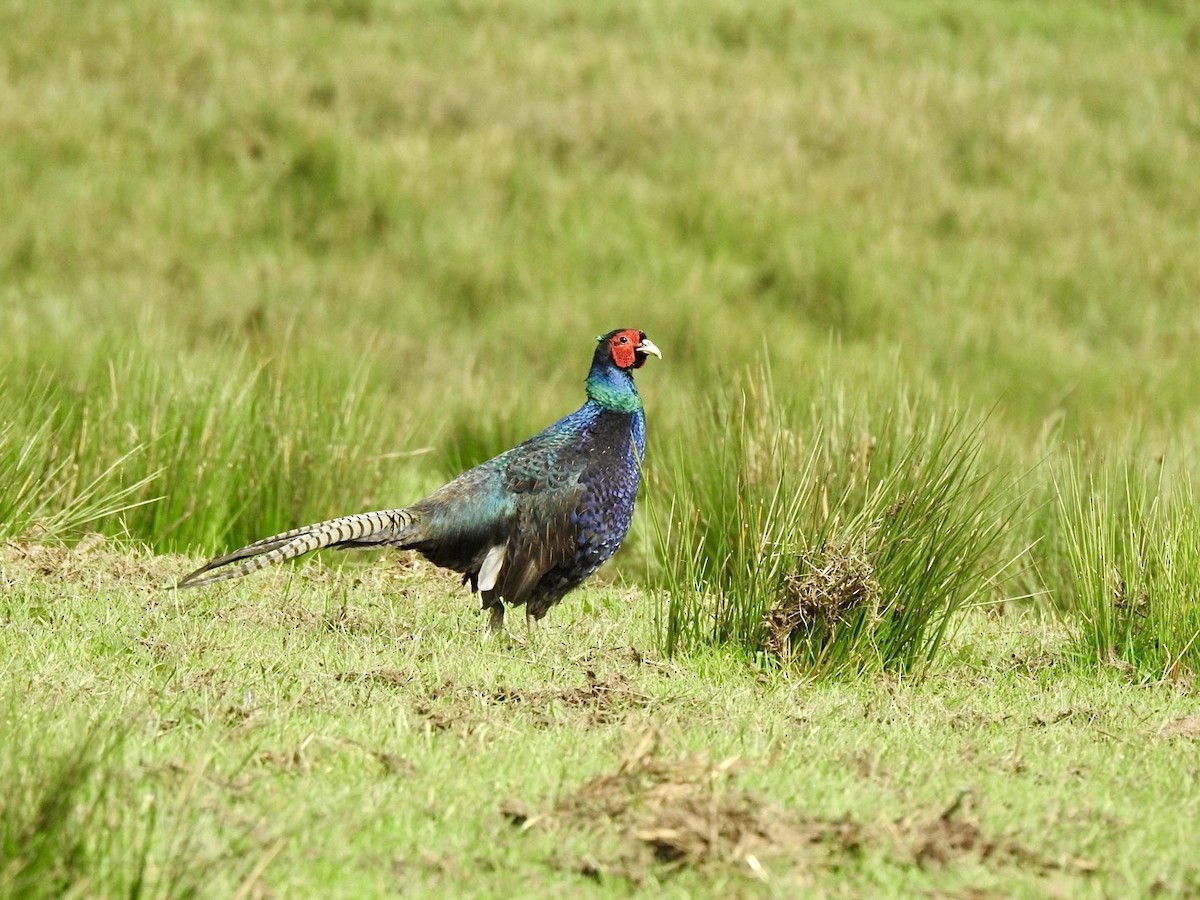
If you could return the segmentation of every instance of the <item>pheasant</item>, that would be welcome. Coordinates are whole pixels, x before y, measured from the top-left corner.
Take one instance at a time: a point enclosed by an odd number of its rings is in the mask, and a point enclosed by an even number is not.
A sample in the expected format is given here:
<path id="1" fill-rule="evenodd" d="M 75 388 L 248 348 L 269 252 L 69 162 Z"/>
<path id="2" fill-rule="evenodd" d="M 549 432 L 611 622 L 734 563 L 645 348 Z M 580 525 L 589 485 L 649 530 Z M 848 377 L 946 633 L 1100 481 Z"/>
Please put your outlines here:
<path id="1" fill-rule="evenodd" d="M 583 406 L 517 446 L 461 474 L 424 499 L 408 507 L 348 515 L 268 537 L 210 561 L 178 582 L 177 588 L 196 587 L 238 577 L 319 549 L 387 546 L 418 551 L 436 565 L 458 572 L 481 597 L 493 633 L 503 630 L 505 603 L 524 606 L 530 626 L 617 552 L 631 525 L 645 443 L 645 413 L 631 374 L 651 355 L 661 358 L 661 352 L 640 330 L 620 329 L 599 337 L 586 384 L 587 399 Z"/>

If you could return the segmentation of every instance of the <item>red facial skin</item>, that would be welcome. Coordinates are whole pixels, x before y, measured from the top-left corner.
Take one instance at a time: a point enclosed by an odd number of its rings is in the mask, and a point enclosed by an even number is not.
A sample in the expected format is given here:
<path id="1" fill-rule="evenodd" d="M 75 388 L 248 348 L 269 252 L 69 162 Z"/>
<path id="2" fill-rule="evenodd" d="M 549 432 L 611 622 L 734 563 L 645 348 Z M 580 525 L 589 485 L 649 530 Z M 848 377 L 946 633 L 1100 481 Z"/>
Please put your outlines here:
<path id="1" fill-rule="evenodd" d="M 645 355 L 637 353 L 636 349 L 645 336 L 640 331 L 631 329 L 615 333 L 609 340 L 611 355 L 616 366 L 624 371 L 641 366 L 645 361 Z"/>

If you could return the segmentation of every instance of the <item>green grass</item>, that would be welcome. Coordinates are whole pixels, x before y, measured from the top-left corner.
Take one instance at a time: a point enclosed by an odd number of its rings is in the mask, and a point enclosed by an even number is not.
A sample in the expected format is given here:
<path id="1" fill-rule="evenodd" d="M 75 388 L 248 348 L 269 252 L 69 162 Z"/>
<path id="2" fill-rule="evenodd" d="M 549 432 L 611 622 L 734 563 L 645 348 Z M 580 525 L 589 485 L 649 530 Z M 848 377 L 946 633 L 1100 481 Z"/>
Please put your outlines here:
<path id="1" fill-rule="evenodd" d="M 78 435 L 71 423 L 63 422 L 62 408 L 46 395 L 27 397 L 20 407 L 11 404 L 5 409 L 9 416 L 0 428 L 0 517 L 0 535 L 14 536 L 37 530 L 52 538 L 80 533 L 87 525 L 124 514 L 142 504 L 155 502 L 158 498 L 135 499 L 138 493 L 150 489 L 156 473 L 143 476 L 130 484 L 128 472 L 141 447 L 115 454 L 101 471 L 83 473 L 77 454 L 67 448 Z"/>
<path id="2" fill-rule="evenodd" d="M 199 827 L 193 804 L 196 782 L 205 774 L 198 767 L 175 789 L 146 791 L 136 766 L 129 765 L 123 709 L 86 721 L 72 711 L 64 713 L 53 696 L 38 696 L 46 705 L 39 710 L 19 709 L 15 695 L 10 701 L 0 753 L 6 776 L 0 831 L 0 894 L 20 897 L 115 896 L 193 897 L 202 895 L 213 870 L 234 863 L 247 853 L 246 845 L 235 840 L 211 857 L 197 850 Z M 134 707 L 139 700 L 126 696 Z"/>
<path id="3" fill-rule="evenodd" d="M 1200 611 L 1195 602 L 1195 575 L 1200 569 L 1200 523 L 1191 482 L 1185 477 L 1172 484 L 1170 473 L 1160 470 L 1157 479 L 1117 466 L 1119 475 L 1105 470 L 1085 484 L 1075 480 L 1065 485 L 1059 503 L 1070 554 L 1075 609 L 1069 618 L 1077 625 L 1079 642 L 1098 660 L 1123 663 L 1149 678 L 1168 679 L 1196 671 L 1200 656 Z"/>
<path id="4" fill-rule="evenodd" d="M 1053 891 L 1085 895 L 1143 894 L 1157 884 L 1173 894 L 1200 888 L 1189 836 L 1200 798 L 1189 788 L 1196 736 L 1193 696 L 1177 684 L 1136 685 L 1119 668 L 1081 669 L 1064 650 L 1066 634 L 1023 618 L 971 613 L 947 646 L 932 678 L 881 677 L 813 682 L 754 670 L 715 649 L 670 661 L 654 651 L 653 609 L 616 585 L 593 588 L 563 607 L 532 640 L 498 644 L 485 637 L 481 615 L 453 580 L 389 562 L 336 574 L 315 565 L 208 592 L 168 595 L 159 585 L 192 561 L 94 548 L 87 553 L 24 545 L 7 547 L 1 560 L 10 589 L 0 649 L 22 687 L 22 719 L 41 723 L 40 754 L 8 753 L 10 778 L 42 783 L 45 759 L 76 746 L 81 712 L 105 719 L 116 705 L 128 711 L 119 750 L 104 757 L 109 779 L 132 809 L 155 808 L 156 817 L 119 816 L 114 840 L 150 848 L 145 877 L 159 880 L 170 861 L 161 851 L 182 845 L 203 876 L 203 895 L 230 895 L 253 874 L 259 890 L 356 896 L 384 894 L 628 893 L 787 895 L 801 886 L 838 896 L 974 889 L 1027 896 Z M 656 828 L 693 854 L 671 864 L 657 861 L 649 834 Z M 710 804 L 719 839 L 698 849 L 689 826 Z M 751 830 L 766 883 L 734 844 Z M 965 790 L 969 804 L 942 824 L 942 815 Z M 22 733 L 6 728 L 5 748 Z M 729 775 L 718 764 L 738 757 Z"/>
<path id="5" fill-rule="evenodd" d="M 0 487 L 0 536 L 19 536 L 34 526 L 55 536 L 76 534 L 88 527 L 127 535 L 161 547 L 246 543 L 261 535 L 261 528 L 284 530 L 299 517 L 331 517 L 348 501 L 360 506 L 386 505 L 380 494 L 413 487 L 386 477 L 387 469 L 423 450 L 399 431 L 407 417 L 384 409 L 378 394 L 368 394 L 360 372 L 332 378 L 317 359 L 302 368 L 283 360 L 251 367 L 242 352 L 219 368 L 212 363 L 195 363 L 185 371 L 131 352 L 119 359 L 96 357 L 79 366 L 78 379 L 44 371 L 25 380 L 15 371 L 9 380 L 22 388 L 7 395 L 5 428 L 0 433 L 0 473 L 7 475 Z M 357 485 L 357 495 L 347 496 L 348 484 Z"/>
<path id="6" fill-rule="evenodd" d="M 814 404 L 821 416 L 807 414 L 803 404 L 782 399 L 769 375 L 748 379 L 744 394 L 719 396 L 695 421 L 672 457 L 662 464 L 651 496 L 671 497 L 671 507 L 655 517 L 657 549 L 669 602 L 663 636 L 668 653 L 704 640 L 731 641 L 754 653 L 769 649 L 809 673 L 878 668 L 910 669 L 932 660 L 955 613 L 972 600 L 995 600 L 995 578 L 1013 561 L 996 558 L 1018 504 L 1017 487 L 980 468 L 981 425 L 969 425 L 961 417 L 939 422 L 933 397 L 876 396 L 864 403 L 848 403 L 843 389 L 828 389 Z M 706 440 L 712 433 L 726 436 L 720 441 Z"/>
<path id="7" fill-rule="evenodd" d="M 1200 891 L 1185 826 L 1196 817 L 1189 711 L 1199 659 L 1195 608 L 1200 360 L 1196 353 L 1200 14 L 1190 2 L 785 3 L 344 2 L 47 4 L 0 0 L 0 650 L 14 698 L 0 743 L 7 797 L 0 891 L 21 895 L 35 882 L 76 895 L 464 893 L 882 894 L 949 893 L 1127 895 Z M 622 325 L 645 329 L 667 357 L 638 372 L 650 419 L 645 491 L 632 535 L 599 584 L 568 599 L 531 643 L 489 644 L 469 600 L 430 570 L 380 561 L 261 574 L 243 585 L 176 597 L 163 589 L 205 556 L 307 521 L 408 502 L 578 405 L 592 336 Z"/>

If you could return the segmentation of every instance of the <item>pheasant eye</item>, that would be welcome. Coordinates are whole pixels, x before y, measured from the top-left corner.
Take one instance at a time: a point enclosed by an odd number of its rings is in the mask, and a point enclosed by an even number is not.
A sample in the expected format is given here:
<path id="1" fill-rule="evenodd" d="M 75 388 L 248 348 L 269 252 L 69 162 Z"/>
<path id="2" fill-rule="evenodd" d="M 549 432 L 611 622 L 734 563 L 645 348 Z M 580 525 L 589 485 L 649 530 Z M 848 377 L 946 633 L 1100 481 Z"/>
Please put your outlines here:
<path id="1" fill-rule="evenodd" d="M 628 343 L 628 339 L 627 336 L 621 336 L 619 340 L 623 344 Z"/>

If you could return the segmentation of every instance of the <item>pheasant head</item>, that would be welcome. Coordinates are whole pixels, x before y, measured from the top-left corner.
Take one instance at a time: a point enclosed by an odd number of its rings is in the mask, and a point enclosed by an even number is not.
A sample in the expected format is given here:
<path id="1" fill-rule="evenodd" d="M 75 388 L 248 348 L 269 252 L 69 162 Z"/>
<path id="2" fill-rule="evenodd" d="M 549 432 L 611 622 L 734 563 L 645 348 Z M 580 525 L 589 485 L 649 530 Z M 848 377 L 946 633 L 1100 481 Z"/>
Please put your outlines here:
<path id="1" fill-rule="evenodd" d="M 632 371 L 642 366 L 650 354 L 661 359 L 661 352 L 644 333 L 635 329 L 618 329 L 599 337 L 591 368 L 587 380 L 588 397 L 606 408 L 616 411 L 633 412 L 642 409 L 641 401 L 633 382 Z"/>

